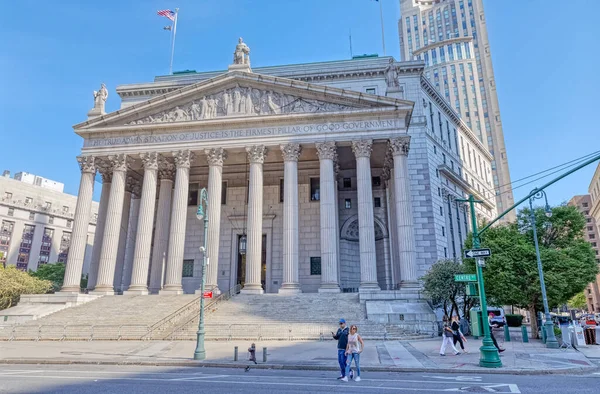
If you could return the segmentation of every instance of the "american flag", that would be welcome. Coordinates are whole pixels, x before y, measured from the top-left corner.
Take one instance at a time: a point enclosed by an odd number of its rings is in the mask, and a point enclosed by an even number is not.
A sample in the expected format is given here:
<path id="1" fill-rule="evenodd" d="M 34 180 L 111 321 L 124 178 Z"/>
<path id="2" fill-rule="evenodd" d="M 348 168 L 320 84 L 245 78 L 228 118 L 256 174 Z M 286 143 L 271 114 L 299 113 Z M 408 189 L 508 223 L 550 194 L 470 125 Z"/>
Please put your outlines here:
<path id="1" fill-rule="evenodd" d="M 174 21 L 175 17 L 175 12 L 170 10 L 159 10 L 157 13 L 157 15 L 166 17 L 172 21 Z"/>

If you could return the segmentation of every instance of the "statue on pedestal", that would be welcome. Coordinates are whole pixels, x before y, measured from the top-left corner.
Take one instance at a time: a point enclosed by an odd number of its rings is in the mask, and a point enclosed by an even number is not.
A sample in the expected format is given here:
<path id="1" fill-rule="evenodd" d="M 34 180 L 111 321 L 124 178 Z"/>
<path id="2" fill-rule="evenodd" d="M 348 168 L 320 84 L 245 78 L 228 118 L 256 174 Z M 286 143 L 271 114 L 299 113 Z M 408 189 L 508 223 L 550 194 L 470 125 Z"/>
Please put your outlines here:
<path id="1" fill-rule="evenodd" d="M 389 64 L 385 70 L 385 74 L 386 82 L 388 87 L 397 87 L 399 86 L 397 69 L 393 59 L 390 59 L 390 60 Z"/>
<path id="2" fill-rule="evenodd" d="M 102 83 L 101 88 L 97 91 L 93 91 L 94 101 L 94 106 L 88 113 L 88 118 L 99 116 L 105 114 L 105 104 L 108 97 L 108 92 L 104 83 Z"/>
<path id="3" fill-rule="evenodd" d="M 250 66 L 250 60 L 249 56 L 250 50 L 248 46 L 243 42 L 243 38 L 240 37 L 234 53 L 233 64 L 242 64 Z"/>

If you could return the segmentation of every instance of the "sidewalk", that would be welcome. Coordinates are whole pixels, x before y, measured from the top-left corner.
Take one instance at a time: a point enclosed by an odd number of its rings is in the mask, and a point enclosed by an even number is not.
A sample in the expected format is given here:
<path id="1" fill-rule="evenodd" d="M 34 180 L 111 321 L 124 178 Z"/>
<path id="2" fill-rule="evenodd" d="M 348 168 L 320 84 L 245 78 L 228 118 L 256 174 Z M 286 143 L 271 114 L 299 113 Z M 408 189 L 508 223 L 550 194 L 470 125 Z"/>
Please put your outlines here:
<path id="1" fill-rule="evenodd" d="M 367 342 L 361 358 L 361 369 L 368 371 L 427 372 L 492 373 L 529 374 L 576 373 L 593 371 L 600 366 L 594 358 L 600 358 L 600 346 L 587 347 L 584 353 L 571 349 L 546 349 L 538 340 L 525 344 L 519 341 L 504 343 L 506 350 L 501 356 L 503 367 L 496 369 L 478 367 L 480 340 L 470 340 L 467 344 L 468 353 L 457 356 L 447 351 L 445 357 L 439 356 L 440 337 L 429 340 L 403 342 L 405 341 Z M 0 363 L 21 364 L 105 364 L 179 366 L 244 367 L 248 365 L 247 356 L 248 341 L 240 342 L 227 342 L 207 341 L 205 345 L 207 358 L 203 363 L 192 360 L 196 342 L 190 341 L 119 341 L 67 342 L 0 342 Z M 337 370 L 336 345 L 335 341 L 272 341 L 256 343 L 258 368 Z M 239 346 L 239 361 L 233 361 L 234 346 Z M 268 348 L 267 363 L 263 363 L 263 346 Z"/>

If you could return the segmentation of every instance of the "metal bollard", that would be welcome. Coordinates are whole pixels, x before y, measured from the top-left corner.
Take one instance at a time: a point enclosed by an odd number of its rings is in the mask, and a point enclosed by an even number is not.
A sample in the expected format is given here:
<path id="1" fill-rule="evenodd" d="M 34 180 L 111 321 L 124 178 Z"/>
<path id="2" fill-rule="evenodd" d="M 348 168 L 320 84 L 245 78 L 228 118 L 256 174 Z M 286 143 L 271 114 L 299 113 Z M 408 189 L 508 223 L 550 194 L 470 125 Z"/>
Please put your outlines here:
<path id="1" fill-rule="evenodd" d="M 238 361 L 238 346 L 235 346 L 234 349 L 234 361 Z"/>
<path id="2" fill-rule="evenodd" d="M 527 343 L 529 342 L 527 328 L 526 326 L 521 326 L 522 336 L 523 343 Z"/>
<path id="3" fill-rule="evenodd" d="M 542 340 L 542 341 L 545 345 L 547 338 L 547 333 L 545 328 L 542 324 L 541 330 Z"/>
<path id="4" fill-rule="evenodd" d="M 509 328 L 508 325 L 504 325 L 504 336 L 505 342 L 509 342 L 511 341 Z"/>
<path id="5" fill-rule="evenodd" d="M 265 362 L 266 364 L 267 360 L 267 348 L 265 347 L 263 347 L 263 362 Z"/>

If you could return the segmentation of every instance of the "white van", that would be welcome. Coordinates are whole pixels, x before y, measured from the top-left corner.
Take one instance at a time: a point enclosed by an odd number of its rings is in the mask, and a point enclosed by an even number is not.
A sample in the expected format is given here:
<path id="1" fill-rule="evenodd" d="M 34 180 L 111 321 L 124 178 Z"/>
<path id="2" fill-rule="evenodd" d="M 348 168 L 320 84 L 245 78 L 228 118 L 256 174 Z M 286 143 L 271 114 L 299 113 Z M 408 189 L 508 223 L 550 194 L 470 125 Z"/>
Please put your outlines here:
<path id="1" fill-rule="evenodd" d="M 491 324 L 500 327 L 502 327 L 506 325 L 506 321 L 504 309 L 498 307 L 488 306 L 487 310 L 489 316 L 489 313 L 493 313 L 494 315 L 491 320 Z"/>

